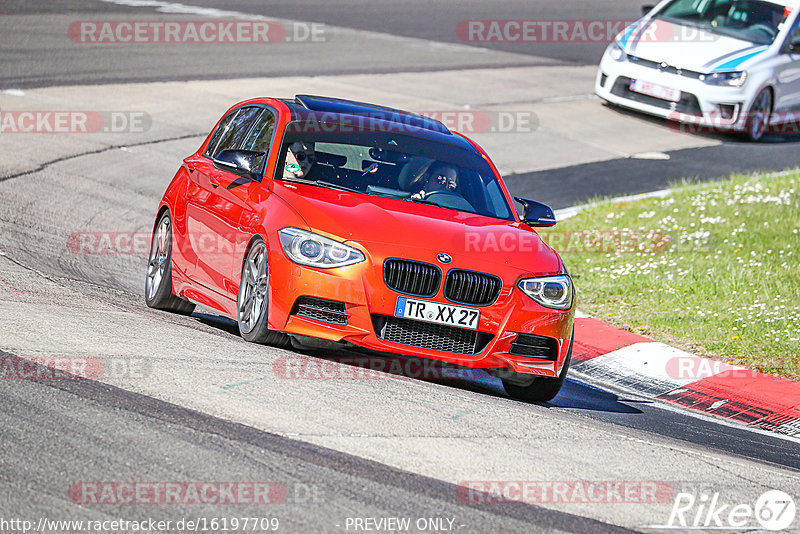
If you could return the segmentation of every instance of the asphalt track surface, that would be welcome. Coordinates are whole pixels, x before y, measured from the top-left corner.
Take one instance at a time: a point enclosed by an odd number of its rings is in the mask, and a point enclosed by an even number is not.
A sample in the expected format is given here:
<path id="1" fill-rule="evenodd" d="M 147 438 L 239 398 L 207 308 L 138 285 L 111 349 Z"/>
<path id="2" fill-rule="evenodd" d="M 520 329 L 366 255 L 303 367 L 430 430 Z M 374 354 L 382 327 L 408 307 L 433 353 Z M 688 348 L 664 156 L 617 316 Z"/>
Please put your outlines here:
<path id="1" fill-rule="evenodd" d="M 140 298 L 142 259 L 126 257 L 83 262 L 54 253 L 47 233 L 68 234 L 80 221 L 111 225 L 122 217 L 145 228 L 166 182 L 163 174 L 132 183 L 124 168 L 93 175 L 94 160 L 54 162 L 35 172 L 0 174 L 1 273 L 6 287 L 0 308 L 7 322 L 0 339 L 3 356 L 75 352 L 83 340 L 88 354 L 116 344 L 114 340 L 77 339 L 92 322 L 119 334 L 131 323 L 126 349 L 135 354 L 137 343 L 164 326 L 174 338 L 180 373 L 154 385 L 116 385 L 95 380 L 0 382 L 2 442 L 0 482 L 2 517 L 105 518 L 120 515 L 130 518 L 234 515 L 213 506 L 82 507 L 79 514 L 64 490 L 79 480 L 283 480 L 290 494 L 285 503 L 267 510 L 244 506 L 236 514 L 279 516 L 284 532 L 341 531 L 345 516 L 457 517 L 465 532 L 610 532 L 643 529 L 644 522 L 625 511 L 515 504 L 469 506 L 455 499 L 459 470 L 448 476 L 446 458 L 482 436 L 488 444 L 469 462 L 493 464 L 507 450 L 516 455 L 529 431 L 496 414 L 513 413 L 558 446 L 574 448 L 558 457 L 539 452 L 525 461 L 544 464 L 543 471 L 580 479 L 566 459 L 572 457 L 584 479 L 598 478 L 593 466 L 608 464 L 609 471 L 644 477 L 655 461 L 676 480 L 715 485 L 713 472 L 729 470 L 744 486 L 731 489 L 749 495 L 746 485 L 774 483 L 787 492 L 797 487 L 800 458 L 797 442 L 696 416 L 573 377 L 551 404 L 527 405 L 509 400 L 495 379 L 387 382 L 385 392 L 327 385 L 289 384 L 313 409 L 332 412 L 328 421 L 317 412 L 283 414 L 285 392 L 273 390 L 230 412 L 189 398 L 193 376 L 202 394 L 204 378 L 229 371 L 218 356 L 195 363 L 189 350 L 196 335 L 211 336 L 225 351 L 253 351 L 237 338 L 231 322 L 203 309 L 188 319 L 146 310 Z M 395 61 L 388 60 L 395 43 L 388 38 L 383 49 L 333 57 L 299 44 L 280 52 L 281 61 L 262 61 L 259 51 L 197 46 L 195 50 L 113 48 L 76 50 L 58 40 L 71 20 L 154 16 L 151 8 L 78 0 L 54 3 L 0 2 L 0 89 L 233 77 L 275 77 L 301 73 L 361 73 L 513 66 L 594 64 L 604 44 L 487 44 L 474 56 L 464 53 L 452 27 L 462 19 L 592 19 L 601 3 L 608 19 L 636 17 L 639 2 L 437 2 L 218 2 L 198 0 L 194 5 L 295 20 L 314 21 L 359 31 L 379 32 L 439 44 Z M 732 171 L 778 169 L 795 165 L 794 140 L 781 138 L 756 147 L 723 138 L 718 146 L 669 151 L 667 162 L 623 158 L 508 177 L 516 193 L 531 193 L 561 208 L 601 194 L 627 194 L 659 189 L 678 177 L 716 178 Z M 409 444 L 411 436 L 396 435 L 397 453 L 385 452 L 392 439 L 374 448 L 357 441 L 362 423 L 365 442 L 393 434 L 384 428 L 425 421 L 425 432 L 443 440 L 438 452 L 442 476 Z M 443 414 L 462 404 L 482 406 L 483 423 L 467 419 L 460 433 L 437 435 Z M 156 146 L 155 154 L 186 154 L 198 141 L 197 136 Z M 359 421 L 358 414 L 384 402 L 387 410 L 419 405 L 420 413 L 389 412 Z M 66 325 L 74 313 L 74 336 L 46 324 L 56 316 Z M 639 175 L 643 180 L 621 184 L 607 177 L 622 173 Z M 101 185 L 89 193 L 79 183 L 70 184 L 78 175 Z M 414 394 L 407 405 L 393 402 L 409 386 Z M 41 24 L 3 26 L 7 16 Z M 133 169 L 148 170 L 146 151 Z M 488 473 L 516 473 L 515 469 L 487 468 Z M 699 469 L 710 466 L 693 478 L 686 465 Z M 319 490 L 321 499 L 309 498 L 308 488 Z M 648 522 L 663 522 L 665 508 Z M 582 458 L 589 444 L 597 457 Z M 158 352 L 140 354 L 160 363 Z M 335 408 L 324 393 L 335 393 Z M 265 359 L 276 353 L 262 347 Z M 58 194 L 41 196 L 54 186 Z M 536 472 L 520 464 L 520 472 Z"/>

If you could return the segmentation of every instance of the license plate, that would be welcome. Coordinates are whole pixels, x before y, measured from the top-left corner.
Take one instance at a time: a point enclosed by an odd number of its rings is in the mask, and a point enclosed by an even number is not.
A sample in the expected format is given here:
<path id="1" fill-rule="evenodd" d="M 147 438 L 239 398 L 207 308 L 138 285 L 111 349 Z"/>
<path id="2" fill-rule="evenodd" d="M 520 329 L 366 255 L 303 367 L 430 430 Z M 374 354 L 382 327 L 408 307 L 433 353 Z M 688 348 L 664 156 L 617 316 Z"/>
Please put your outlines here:
<path id="1" fill-rule="evenodd" d="M 398 297 L 394 316 L 399 317 L 469 329 L 477 329 L 480 317 L 480 311 L 476 309 L 420 300 L 404 297 Z"/>
<path id="2" fill-rule="evenodd" d="M 640 80 L 631 80 L 630 85 L 630 90 L 639 93 L 655 97 L 664 100 L 675 102 L 681 101 L 681 91 L 660 85 Z"/>

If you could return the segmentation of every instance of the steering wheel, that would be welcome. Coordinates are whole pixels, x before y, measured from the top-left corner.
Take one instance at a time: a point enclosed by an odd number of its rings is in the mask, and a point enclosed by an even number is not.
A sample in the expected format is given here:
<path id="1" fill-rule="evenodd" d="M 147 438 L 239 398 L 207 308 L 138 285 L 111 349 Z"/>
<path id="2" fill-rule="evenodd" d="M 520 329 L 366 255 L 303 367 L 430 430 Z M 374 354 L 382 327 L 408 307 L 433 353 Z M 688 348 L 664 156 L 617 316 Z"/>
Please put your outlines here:
<path id="1" fill-rule="evenodd" d="M 424 200 L 436 203 L 438 205 L 443 207 L 469 211 L 474 211 L 474 207 L 459 193 L 451 191 L 434 191 L 426 194 L 425 193 Z"/>

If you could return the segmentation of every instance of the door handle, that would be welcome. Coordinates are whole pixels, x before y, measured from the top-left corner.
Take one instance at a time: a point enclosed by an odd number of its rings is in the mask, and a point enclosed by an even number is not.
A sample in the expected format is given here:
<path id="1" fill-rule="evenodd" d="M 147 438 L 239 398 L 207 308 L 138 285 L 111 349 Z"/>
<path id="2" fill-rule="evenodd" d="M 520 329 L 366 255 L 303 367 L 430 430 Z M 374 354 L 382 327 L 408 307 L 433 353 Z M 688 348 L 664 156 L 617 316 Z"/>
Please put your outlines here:
<path id="1" fill-rule="evenodd" d="M 213 188 L 217 188 L 220 186 L 220 182 L 216 179 L 214 177 L 210 177 L 210 184 Z"/>

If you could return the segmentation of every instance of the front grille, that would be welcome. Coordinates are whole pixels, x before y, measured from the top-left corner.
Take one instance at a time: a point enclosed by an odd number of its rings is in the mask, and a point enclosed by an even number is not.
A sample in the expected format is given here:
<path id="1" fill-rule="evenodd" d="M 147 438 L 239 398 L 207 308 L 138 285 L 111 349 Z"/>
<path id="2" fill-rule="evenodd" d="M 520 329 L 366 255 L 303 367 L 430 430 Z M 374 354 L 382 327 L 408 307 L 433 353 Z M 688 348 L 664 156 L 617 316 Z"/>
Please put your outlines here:
<path id="1" fill-rule="evenodd" d="M 628 56 L 629 61 L 638 65 L 654 69 L 671 74 L 696 79 L 700 79 L 703 74 L 699 72 L 687 69 L 684 69 L 669 65 L 664 66 L 658 62 L 641 58 L 637 56 Z"/>
<path id="2" fill-rule="evenodd" d="M 558 353 L 556 340 L 552 338 L 541 336 L 525 334 L 519 334 L 513 343 L 509 354 L 546 359 L 556 361 Z"/>
<path id="3" fill-rule="evenodd" d="M 481 306 L 493 303 L 499 295 L 502 285 L 498 277 L 482 273 L 457 269 L 453 269 L 448 273 L 445 285 L 445 297 L 449 300 L 457 303 Z"/>
<path id="4" fill-rule="evenodd" d="M 611 90 L 611 94 L 641 103 L 690 115 L 698 116 L 702 116 L 702 112 L 697 97 L 690 93 L 682 91 L 680 101 L 674 102 L 638 93 L 630 90 L 630 86 L 631 78 L 625 77 L 618 77 Z"/>
<path id="5" fill-rule="evenodd" d="M 401 293 L 424 297 L 431 297 L 437 295 L 441 280 L 441 271 L 434 265 L 415 261 L 396 259 L 387 259 L 384 264 L 384 281 L 389 288 Z"/>
<path id="6" fill-rule="evenodd" d="M 328 323 L 343 325 L 347 325 L 348 315 L 346 312 L 344 303 L 312 297 L 299 297 L 293 308 L 292 314 Z"/>
<path id="7" fill-rule="evenodd" d="M 484 350 L 493 337 L 492 335 L 455 327 L 388 316 L 374 315 L 373 320 L 376 333 L 379 338 L 390 342 L 432 350 L 462 354 L 477 354 Z"/>

